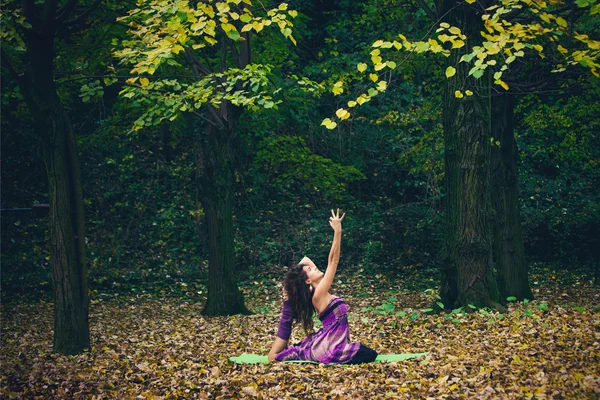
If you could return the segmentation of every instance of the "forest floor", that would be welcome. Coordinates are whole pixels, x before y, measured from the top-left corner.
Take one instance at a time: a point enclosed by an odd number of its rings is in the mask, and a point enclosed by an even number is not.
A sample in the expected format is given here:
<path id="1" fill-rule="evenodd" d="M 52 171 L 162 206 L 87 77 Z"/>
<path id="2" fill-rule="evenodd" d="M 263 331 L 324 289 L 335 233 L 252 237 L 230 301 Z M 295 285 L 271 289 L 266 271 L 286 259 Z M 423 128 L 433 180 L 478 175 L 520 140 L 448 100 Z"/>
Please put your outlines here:
<path id="1" fill-rule="evenodd" d="M 163 296 L 155 294 L 92 293 L 90 321 L 92 348 L 79 356 L 60 356 L 52 353 L 52 303 L 13 301 L 2 305 L 2 347 L 0 355 L 0 398 L 35 398 L 148 399 L 171 398 L 287 398 L 310 399 L 430 398 L 435 399 L 508 398 L 545 399 L 600 398 L 600 288 L 588 279 L 564 271 L 537 269 L 530 276 L 536 300 L 526 303 L 510 303 L 508 312 L 501 314 L 487 310 L 432 315 L 425 311 L 435 300 L 431 291 L 424 293 L 422 277 L 419 291 L 411 282 L 416 274 L 402 279 L 391 276 L 370 274 L 359 270 L 341 272 L 331 292 L 344 297 L 350 308 L 349 315 L 352 337 L 381 353 L 405 353 L 428 352 L 428 356 L 403 362 L 342 366 L 276 363 L 240 366 L 229 361 L 229 357 L 247 353 L 267 354 L 275 334 L 279 317 L 281 289 L 274 278 L 246 282 L 242 285 L 249 308 L 255 310 L 255 315 L 211 318 L 201 316 L 203 302 L 192 296 Z M 301 339 L 299 329 L 295 329 L 292 341 Z"/>

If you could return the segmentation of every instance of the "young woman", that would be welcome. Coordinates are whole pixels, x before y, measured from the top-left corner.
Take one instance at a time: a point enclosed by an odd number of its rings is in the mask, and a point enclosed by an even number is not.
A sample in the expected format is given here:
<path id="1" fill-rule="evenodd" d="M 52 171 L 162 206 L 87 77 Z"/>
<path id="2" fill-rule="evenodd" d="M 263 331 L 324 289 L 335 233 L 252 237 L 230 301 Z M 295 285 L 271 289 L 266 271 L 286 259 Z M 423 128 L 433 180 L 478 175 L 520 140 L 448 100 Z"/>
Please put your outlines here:
<path id="1" fill-rule="evenodd" d="M 345 215 L 339 217 L 339 208 L 335 214 L 333 210 L 329 222 L 334 231 L 334 236 L 329 256 L 327 269 L 324 275 L 308 257 L 304 257 L 301 262 L 290 269 L 284 280 L 284 298 L 282 314 L 277 335 L 268 357 L 269 361 L 306 360 L 329 364 L 333 363 L 342 364 L 354 364 L 374 361 L 377 355 L 375 351 L 359 343 L 350 341 L 349 328 L 347 316 L 347 306 L 340 297 L 333 296 L 328 292 L 334 279 L 339 261 L 342 230 L 342 221 Z M 301 323 L 308 335 L 300 343 L 287 347 L 293 321 Z M 323 326 L 319 331 L 313 333 L 313 323 L 312 316 L 316 312 Z"/>

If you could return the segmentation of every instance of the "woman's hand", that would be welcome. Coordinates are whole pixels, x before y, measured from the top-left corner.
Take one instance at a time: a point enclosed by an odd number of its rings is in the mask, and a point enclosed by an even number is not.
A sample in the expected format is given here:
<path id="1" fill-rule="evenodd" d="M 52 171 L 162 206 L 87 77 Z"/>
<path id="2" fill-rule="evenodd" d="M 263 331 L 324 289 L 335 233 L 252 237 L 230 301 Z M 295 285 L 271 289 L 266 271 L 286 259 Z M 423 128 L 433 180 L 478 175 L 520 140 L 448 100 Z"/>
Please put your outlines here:
<path id="1" fill-rule="evenodd" d="M 336 214 L 333 210 L 331 210 L 332 216 L 329 220 L 329 223 L 333 230 L 337 232 L 337 231 L 341 231 L 342 227 L 342 221 L 345 215 L 345 212 L 340 218 L 339 213 L 339 207 Z"/>

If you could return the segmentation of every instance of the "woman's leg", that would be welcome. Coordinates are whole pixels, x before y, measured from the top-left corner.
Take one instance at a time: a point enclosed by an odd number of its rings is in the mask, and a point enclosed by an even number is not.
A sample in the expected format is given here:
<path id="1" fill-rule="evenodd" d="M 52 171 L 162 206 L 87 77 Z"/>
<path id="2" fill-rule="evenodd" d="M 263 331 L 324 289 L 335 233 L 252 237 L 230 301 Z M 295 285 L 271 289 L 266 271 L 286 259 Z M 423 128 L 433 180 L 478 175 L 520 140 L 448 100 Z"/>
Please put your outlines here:
<path id="1" fill-rule="evenodd" d="M 347 364 L 356 364 L 372 362 L 377 358 L 377 352 L 369 348 L 361 343 L 359 349 L 356 354 Z"/>

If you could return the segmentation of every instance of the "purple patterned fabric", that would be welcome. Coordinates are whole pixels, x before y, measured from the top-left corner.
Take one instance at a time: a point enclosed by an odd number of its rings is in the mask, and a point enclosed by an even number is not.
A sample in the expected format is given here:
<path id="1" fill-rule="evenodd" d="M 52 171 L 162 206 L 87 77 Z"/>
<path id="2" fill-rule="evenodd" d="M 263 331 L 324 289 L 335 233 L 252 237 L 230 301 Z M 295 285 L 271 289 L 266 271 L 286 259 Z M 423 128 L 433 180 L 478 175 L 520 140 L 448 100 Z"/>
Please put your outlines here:
<path id="1" fill-rule="evenodd" d="M 284 340 L 288 340 L 290 336 L 292 331 L 293 315 L 293 311 L 290 303 L 288 300 L 284 300 L 283 303 L 282 314 L 281 316 L 277 334 L 278 337 Z"/>
<path id="2" fill-rule="evenodd" d="M 302 360 L 308 360 L 326 364 L 342 364 L 351 361 L 352 357 L 357 353 L 360 347 L 360 342 L 350 342 L 349 326 L 347 316 L 347 312 L 348 308 L 342 298 L 337 297 L 332 299 L 323 312 L 319 314 L 319 318 L 322 322 L 323 326 L 319 331 L 312 333 L 305 338 L 298 345 L 290 346 L 275 356 L 275 361 Z"/>

